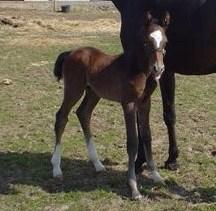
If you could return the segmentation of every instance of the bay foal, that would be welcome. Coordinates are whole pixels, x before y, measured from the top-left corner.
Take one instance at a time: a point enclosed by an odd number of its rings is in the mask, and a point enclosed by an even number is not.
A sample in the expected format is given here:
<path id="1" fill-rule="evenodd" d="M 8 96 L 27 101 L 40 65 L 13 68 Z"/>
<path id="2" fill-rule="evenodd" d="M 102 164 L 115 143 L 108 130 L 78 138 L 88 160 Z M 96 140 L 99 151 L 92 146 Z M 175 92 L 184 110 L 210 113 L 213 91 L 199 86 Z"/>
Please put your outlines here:
<path id="1" fill-rule="evenodd" d="M 132 195 L 132 199 L 140 199 L 141 195 L 138 190 L 137 185 L 135 171 L 135 166 L 134 162 L 137 156 L 138 142 L 136 126 L 136 111 L 142 112 L 142 105 L 149 90 L 145 90 L 147 77 L 151 76 L 158 81 L 164 69 L 163 59 L 167 40 L 165 33 L 166 28 L 169 22 L 169 16 L 166 12 L 160 21 L 153 19 L 150 13 L 146 12 L 144 24 L 137 36 L 137 42 L 134 50 L 128 53 L 115 56 L 108 55 L 95 48 L 89 47 L 80 48 L 72 52 L 65 52 L 59 55 L 55 64 L 54 75 L 60 80 L 62 77 L 64 81 L 64 97 L 62 105 L 56 115 L 55 131 L 56 143 L 51 162 L 53 166 L 53 177 L 62 177 L 62 172 L 60 166 L 60 150 L 61 138 L 68 119 L 68 116 L 71 109 L 82 96 L 85 90 L 85 97 L 76 112 L 82 128 L 85 137 L 89 158 L 95 166 L 96 171 L 103 171 L 105 168 L 98 158 L 93 139 L 92 133 L 90 127 L 90 123 L 92 112 L 99 100 L 103 98 L 121 103 L 123 109 L 126 127 L 127 139 L 127 150 L 129 159 L 128 164 L 128 182 Z M 152 158 L 151 151 L 146 147 L 147 164 L 151 173 L 153 180 L 157 182 L 162 180 L 154 165 Z"/>

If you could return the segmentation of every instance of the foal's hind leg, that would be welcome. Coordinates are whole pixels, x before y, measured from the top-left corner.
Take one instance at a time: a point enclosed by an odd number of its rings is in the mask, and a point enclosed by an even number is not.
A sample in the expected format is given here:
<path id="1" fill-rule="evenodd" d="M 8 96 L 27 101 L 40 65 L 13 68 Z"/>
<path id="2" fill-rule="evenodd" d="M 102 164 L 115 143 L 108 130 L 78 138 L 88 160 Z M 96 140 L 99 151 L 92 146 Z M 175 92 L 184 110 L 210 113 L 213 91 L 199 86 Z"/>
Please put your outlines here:
<path id="1" fill-rule="evenodd" d="M 57 177 L 61 178 L 62 176 L 62 171 L 60 166 L 61 160 L 61 138 L 68 120 L 68 116 L 70 112 L 73 105 L 79 100 L 83 93 L 84 89 L 83 89 L 80 87 L 76 89 L 75 93 L 71 93 L 74 91 L 67 88 L 65 88 L 65 90 L 64 99 L 60 109 L 59 110 L 56 114 L 55 131 L 55 146 L 51 161 L 51 162 L 53 166 L 53 177 Z"/>
<path id="2" fill-rule="evenodd" d="M 92 135 L 92 133 L 90 127 L 90 123 L 92 112 L 95 107 L 100 99 L 91 89 L 92 88 L 87 88 L 86 90 L 86 94 L 81 104 L 77 110 L 77 112 L 76 112 L 80 122 L 83 132 L 85 137 L 88 154 L 89 158 L 95 167 L 95 168 L 97 172 L 103 171 L 106 169 L 105 168 L 98 158 L 97 152 L 94 145 L 94 141 Z"/>
<path id="3" fill-rule="evenodd" d="M 144 101 L 141 105 L 139 105 L 137 113 L 138 113 L 138 123 L 140 132 L 141 140 L 143 140 L 143 145 L 146 158 L 147 166 L 150 174 L 149 175 L 151 179 L 155 182 L 163 182 L 163 180 L 159 173 L 158 172 L 153 160 L 152 153 L 151 132 L 149 124 L 149 115 L 151 103 L 150 97 Z"/>

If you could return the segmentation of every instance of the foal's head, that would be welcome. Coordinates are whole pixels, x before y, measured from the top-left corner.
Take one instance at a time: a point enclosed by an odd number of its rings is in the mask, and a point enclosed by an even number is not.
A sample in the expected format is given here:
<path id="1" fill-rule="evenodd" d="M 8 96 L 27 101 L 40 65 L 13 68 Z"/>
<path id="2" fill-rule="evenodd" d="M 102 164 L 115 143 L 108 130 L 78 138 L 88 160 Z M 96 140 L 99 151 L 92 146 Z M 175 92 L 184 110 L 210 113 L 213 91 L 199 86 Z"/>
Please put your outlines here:
<path id="1" fill-rule="evenodd" d="M 139 49 L 141 49 L 141 53 L 143 52 L 146 58 L 148 71 L 153 74 L 155 79 L 158 80 L 160 79 L 161 75 L 165 69 L 164 62 L 164 57 L 166 52 L 165 49 L 167 41 L 166 32 L 166 30 L 170 22 L 170 16 L 168 12 L 164 12 L 156 18 L 155 19 L 149 11 L 145 13 L 144 20 L 144 24 L 142 24 L 141 29 L 138 36 L 139 44 Z"/>

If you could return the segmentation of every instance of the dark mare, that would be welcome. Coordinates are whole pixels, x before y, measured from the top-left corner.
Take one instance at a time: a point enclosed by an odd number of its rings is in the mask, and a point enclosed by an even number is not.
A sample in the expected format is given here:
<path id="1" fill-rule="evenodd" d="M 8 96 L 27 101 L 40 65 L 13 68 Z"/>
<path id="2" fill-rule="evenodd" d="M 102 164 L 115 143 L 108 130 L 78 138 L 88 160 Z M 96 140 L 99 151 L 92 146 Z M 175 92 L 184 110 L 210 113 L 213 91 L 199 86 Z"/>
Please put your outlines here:
<path id="1" fill-rule="evenodd" d="M 175 127 L 176 118 L 175 111 L 175 73 L 178 73 L 188 75 L 202 75 L 216 73 L 216 0 L 112 0 L 115 5 L 121 13 L 122 26 L 121 29 L 121 39 L 124 50 L 127 51 L 133 48 L 134 42 L 136 42 L 135 34 L 140 27 L 140 20 L 145 10 L 154 8 L 159 11 L 164 8 L 169 11 L 172 18 L 167 34 L 169 42 L 167 45 L 167 53 L 165 59 L 165 64 L 166 70 L 161 79 L 160 84 L 163 103 L 163 108 L 164 120 L 168 130 L 169 140 L 169 156 L 165 164 L 166 168 L 174 170 L 178 167 L 177 160 L 179 152 L 177 145 Z M 136 161 L 136 170 L 137 172 L 142 170 L 141 166 L 145 162 L 144 143 L 146 142 L 150 145 L 152 139 L 149 124 L 149 111 L 146 114 L 144 124 L 146 129 L 143 134 L 139 135 L 139 148 L 138 157 Z M 149 109 L 150 111 L 150 102 L 149 104 Z"/>
<path id="2" fill-rule="evenodd" d="M 91 117 L 93 110 L 101 98 L 119 102 L 122 106 L 124 114 L 126 127 L 127 139 L 128 165 L 128 182 L 132 195 L 132 199 L 140 199 L 141 195 L 138 190 L 137 186 L 135 170 L 135 160 L 137 156 L 138 146 L 138 138 L 136 126 L 136 111 L 141 117 L 145 111 L 145 102 L 152 92 L 150 84 L 146 90 L 146 81 L 149 76 L 158 81 L 164 69 L 164 64 L 163 59 L 167 40 L 165 31 L 169 23 L 169 14 L 165 12 L 161 18 L 157 20 L 152 18 L 150 13 L 146 12 L 143 25 L 137 33 L 137 39 L 135 46 L 132 50 L 117 56 L 111 56 L 104 53 L 97 49 L 90 47 L 81 48 L 71 52 L 65 52 L 59 55 L 55 64 L 54 75 L 60 80 L 62 77 L 64 81 L 64 98 L 61 107 L 56 115 L 55 132 L 55 149 L 51 160 L 53 167 L 53 176 L 62 178 L 62 172 L 60 167 L 61 155 L 61 138 L 68 119 L 68 116 L 72 108 L 82 96 L 85 91 L 85 97 L 76 112 L 82 128 L 85 137 L 89 158 L 95 166 L 96 171 L 103 171 L 105 168 L 98 158 L 94 143 L 90 125 Z M 156 182 L 162 181 L 162 179 L 157 171 L 153 162 L 151 150 L 145 145 L 147 165 L 152 179 Z M 142 127 L 140 124 L 140 130 L 145 130 Z"/>

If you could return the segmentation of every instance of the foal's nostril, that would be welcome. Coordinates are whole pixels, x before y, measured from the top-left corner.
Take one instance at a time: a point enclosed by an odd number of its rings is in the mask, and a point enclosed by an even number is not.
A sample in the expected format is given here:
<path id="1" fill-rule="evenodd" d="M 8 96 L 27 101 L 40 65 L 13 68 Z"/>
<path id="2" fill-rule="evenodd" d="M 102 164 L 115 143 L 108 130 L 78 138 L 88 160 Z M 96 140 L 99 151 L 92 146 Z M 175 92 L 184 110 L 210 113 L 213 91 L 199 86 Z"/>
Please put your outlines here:
<path id="1" fill-rule="evenodd" d="M 162 66 L 154 65 L 154 70 L 156 73 L 160 73 L 164 72 L 165 68 L 165 67 L 163 64 Z"/>
<path id="2" fill-rule="evenodd" d="M 154 76 L 156 81 L 159 82 L 160 79 L 165 69 L 165 66 L 163 65 L 159 65 L 155 64 L 154 67 Z"/>
<path id="3" fill-rule="evenodd" d="M 158 66 L 156 65 L 154 65 L 154 72 L 158 72 Z"/>
<path id="4" fill-rule="evenodd" d="M 165 66 L 162 66 L 160 71 L 161 73 L 165 71 Z"/>

